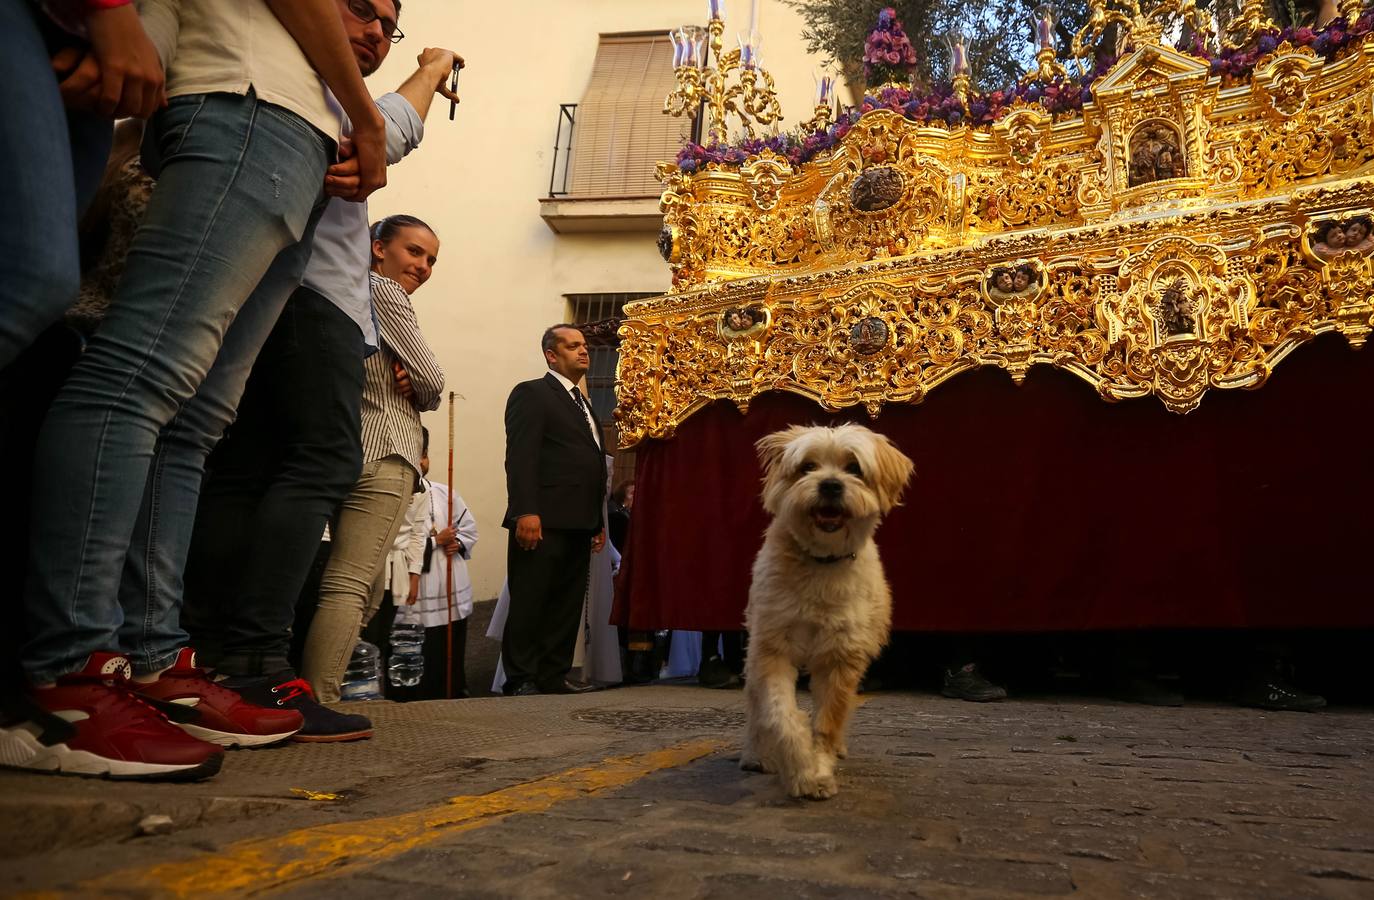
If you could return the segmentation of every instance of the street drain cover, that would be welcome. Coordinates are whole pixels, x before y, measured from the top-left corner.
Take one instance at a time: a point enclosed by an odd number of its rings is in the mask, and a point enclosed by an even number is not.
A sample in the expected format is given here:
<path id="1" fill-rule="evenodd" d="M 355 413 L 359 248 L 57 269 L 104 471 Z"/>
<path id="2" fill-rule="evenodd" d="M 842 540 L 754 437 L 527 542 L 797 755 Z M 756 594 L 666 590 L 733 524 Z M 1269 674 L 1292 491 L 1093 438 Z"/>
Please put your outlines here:
<path id="1" fill-rule="evenodd" d="M 574 719 L 623 731 L 638 732 L 653 732 L 674 730 L 689 731 L 720 731 L 741 728 L 745 723 L 744 715 L 740 712 L 717 709 L 638 709 L 599 708 L 580 711 L 573 715 Z"/>

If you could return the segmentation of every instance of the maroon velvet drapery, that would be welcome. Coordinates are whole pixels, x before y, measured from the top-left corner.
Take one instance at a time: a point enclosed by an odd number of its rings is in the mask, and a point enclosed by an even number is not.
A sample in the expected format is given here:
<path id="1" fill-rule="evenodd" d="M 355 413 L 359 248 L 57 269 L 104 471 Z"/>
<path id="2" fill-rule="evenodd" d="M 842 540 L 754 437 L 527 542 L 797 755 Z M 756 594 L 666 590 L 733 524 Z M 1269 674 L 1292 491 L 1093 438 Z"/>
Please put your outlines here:
<path id="1" fill-rule="evenodd" d="M 796 395 L 777 393 L 757 397 L 746 416 L 721 401 L 689 418 L 671 441 L 647 441 L 638 447 L 635 504 L 617 598 L 616 621 L 634 628 L 732 629 L 741 627 L 751 567 L 766 521 L 758 500 L 760 472 L 752 446 L 756 438 L 790 424 L 855 420 L 891 436 L 917 465 L 905 502 L 881 527 L 877 536 L 894 594 L 894 628 L 924 631 L 1043 631 L 1161 627 L 1374 627 L 1370 560 L 1374 555 L 1374 351 L 1356 351 L 1332 335 L 1298 349 L 1257 392 L 1211 391 L 1196 412 L 1179 417 L 1151 397 L 1110 405 L 1074 376 L 1047 366 L 1035 367 L 1019 388 L 999 369 L 966 373 L 939 387 L 920 405 L 890 405 L 872 422 L 860 409 L 832 415 Z"/>

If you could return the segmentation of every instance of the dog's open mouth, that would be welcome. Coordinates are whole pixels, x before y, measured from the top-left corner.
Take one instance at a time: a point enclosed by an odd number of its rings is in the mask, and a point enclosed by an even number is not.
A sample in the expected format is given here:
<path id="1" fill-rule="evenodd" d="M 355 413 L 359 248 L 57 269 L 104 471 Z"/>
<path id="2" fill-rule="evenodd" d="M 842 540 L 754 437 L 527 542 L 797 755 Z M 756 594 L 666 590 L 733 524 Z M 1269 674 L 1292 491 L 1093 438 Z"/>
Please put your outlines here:
<path id="1" fill-rule="evenodd" d="M 823 504 L 814 508 L 811 512 L 812 521 L 818 529 L 824 532 L 835 532 L 843 528 L 850 516 L 842 506 L 830 504 Z"/>

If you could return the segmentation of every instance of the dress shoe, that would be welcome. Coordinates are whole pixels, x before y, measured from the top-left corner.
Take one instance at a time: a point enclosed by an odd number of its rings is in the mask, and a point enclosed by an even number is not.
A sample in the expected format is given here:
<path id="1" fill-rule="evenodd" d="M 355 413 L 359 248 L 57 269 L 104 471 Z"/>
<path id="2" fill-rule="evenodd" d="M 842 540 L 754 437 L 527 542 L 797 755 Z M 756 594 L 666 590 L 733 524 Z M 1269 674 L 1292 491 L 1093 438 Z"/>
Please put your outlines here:
<path id="1" fill-rule="evenodd" d="M 536 695 L 543 693 L 532 683 L 527 683 L 521 684 L 506 692 L 507 696 L 525 696 Z"/>
<path id="2" fill-rule="evenodd" d="M 580 694 L 598 691 L 604 689 L 598 685 L 575 682 L 564 679 L 557 683 L 549 685 L 540 689 L 539 693 L 550 694 Z"/>
<path id="3" fill-rule="evenodd" d="M 993 702 L 1003 700 L 1008 696 L 1005 687 L 994 684 L 983 675 L 977 663 L 969 663 L 956 668 L 947 668 L 944 672 L 942 691 L 943 696 L 973 702 Z"/>
<path id="4" fill-rule="evenodd" d="M 741 679 L 720 656 L 713 655 L 702 660 L 697 675 L 698 684 L 703 687 L 714 688 L 729 688 L 740 687 Z"/>

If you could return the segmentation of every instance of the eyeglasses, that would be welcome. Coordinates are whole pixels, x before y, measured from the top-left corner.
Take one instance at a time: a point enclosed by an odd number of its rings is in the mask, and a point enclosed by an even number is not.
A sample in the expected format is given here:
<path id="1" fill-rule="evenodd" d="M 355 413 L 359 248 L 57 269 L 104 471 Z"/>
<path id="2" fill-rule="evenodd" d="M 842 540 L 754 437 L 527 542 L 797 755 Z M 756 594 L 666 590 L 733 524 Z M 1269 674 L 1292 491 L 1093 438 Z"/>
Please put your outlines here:
<path id="1" fill-rule="evenodd" d="M 364 24 L 369 24 L 374 21 L 380 20 L 383 36 L 391 43 L 399 43 L 404 37 L 404 33 L 398 28 L 398 24 L 395 20 L 380 16 L 368 0 L 348 0 L 347 5 L 351 14 Z"/>

